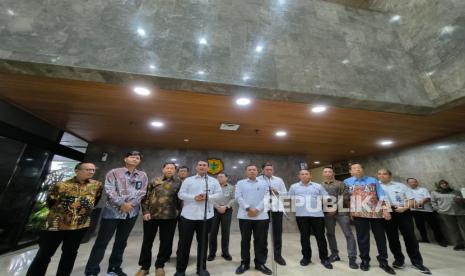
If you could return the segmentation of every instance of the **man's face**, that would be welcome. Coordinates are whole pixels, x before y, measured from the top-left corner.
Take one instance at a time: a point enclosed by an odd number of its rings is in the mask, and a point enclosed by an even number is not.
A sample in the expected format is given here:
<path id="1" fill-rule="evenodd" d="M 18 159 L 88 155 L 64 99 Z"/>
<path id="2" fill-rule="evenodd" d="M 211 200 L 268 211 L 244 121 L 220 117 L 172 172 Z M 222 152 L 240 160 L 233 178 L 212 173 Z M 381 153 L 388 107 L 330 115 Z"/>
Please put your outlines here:
<path id="1" fill-rule="evenodd" d="M 207 173 L 208 169 L 208 163 L 204 161 L 199 161 L 197 164 L 196 169 L 197 173 L 203 175 Z"/>
<path id="2" fill-rule="evenodd" d="M 85 180 L 91 179 L 94 176 L 96 168 L 94 164 L 90 163 L 85 163 L 81 165 L 80 168 L 75 170 L 76 176 L 78 179 Z"/>
<path id="3" fill-rule="evenodd" d="M 350 171 L 351 175 L 356 176 L 362 176 L 364 175 L 364 171 L 361 165 L 359 164 L 354 164 L 353 166 L 352 164 Z"/>
<path id="4" fill-rule="evenodd" d="M 387 183 L 391 181 L 391 177 L 387 171 L 385 170 L 379 170 L 377 174 L 378 179 L 382 182 L 385 183 Z"/>
<path id="5" fill-rule="evenodd" d="M 182 179 L 183 179 L 187 178 L 189 173 L 187 169 L 188 168 L 181 168 L 183 169 L 179 169 L 178 173 L 178 177 Z"/>
<path id="6" fill-rule="evenodd" d="M 273 167 L 271 166 L 266 166 L 263 168 L 263 172 L 265 176 L 269 177 L 273 176 Z"/>
<path id="7" fill-rule="evenodd" d="M 173 177 L 176 171 L 176 169 L 175 165 L 171 164 L 166 164 L 164 168 L 162 170 L 163 175 L 168 178 L 169 178 Z"/>
<path id="8" fill-rule="evenodd" d="M 334 174 L 333 170 L 329 168 L 325 168 L 323 171 L 323 177 L 326 179 L 332 179 L 334 175 Z"/>
<path id="9" fill-rule="evenodd" d="M 301 170 L 299 173 L 299 180 L 304 183 L 306 183 L 310 182 L 312 178 L 311 173 L 307 170 Z"/>
<path id="10" fill-rule="evenodd" d="M 257 167 L 255 166 L 248 166 L 246 169 L 246 176 L 250 179 L 255 179 L 257 177 L 258 173 Z"/>
<path id="11" fill-rule="evenodd" d="M 222 184 L 222 185 L 226 183 L 228 179 L 224 174 L 218 174 L 217 179 L 220 184 Z"/>
<path id="12" fill-rule="evenodd" d="M 414 189 L 417 188 L 418 184 L 418 181 L 415 179 L 409 179 L 407 182 L 407 183 L 410 187 Z"/>
<path id="13" fill-rule="evenodd" d="M 141 161 L 141 159 L 139 155 L 132 155 L 125 158 L 124 159 L 125 164 L 131 166 L 135 166 L 135 167 L 139 165 Z"/>

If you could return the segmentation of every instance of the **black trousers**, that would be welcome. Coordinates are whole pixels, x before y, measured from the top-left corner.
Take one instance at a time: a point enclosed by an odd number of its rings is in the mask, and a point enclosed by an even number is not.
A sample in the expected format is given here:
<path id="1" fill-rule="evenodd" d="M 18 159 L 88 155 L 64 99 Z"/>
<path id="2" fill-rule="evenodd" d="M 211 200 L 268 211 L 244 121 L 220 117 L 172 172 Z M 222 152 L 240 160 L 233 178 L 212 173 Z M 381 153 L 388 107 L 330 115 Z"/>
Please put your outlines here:
<path id="1" fill-rule="evenodd" d="M 296 217 L 296 221 L 299 229 L 300 235 L 301 251 L 304 259 L 311 260 L 312 253 L 311 249 L 310 240 L 310 236 L 312 232 L 316 239 L 318 248 L 320 261 L 324 261 L 328 260 L 328 253 L 327 244 L 325 236 L 325 224 L 324 217 Z"/>
<path id="2" fill-rule="evenodd" d="M 357 238 L 357 242 L 359 247 L 360 255 L 361 260 L 367 262 L 371 260 L 369 255 L 370 247 L 370 227 L 375 239 L 375 241 L 377 246 L 378 254 L 377 258 L 379 263 L 387 264 L 388 255 L 387 251 L 386 238 L 384 224 L 384 219 L 380 218 L 367 218 L 355 217 L 354 222 L 356 230 Z"/>
<path id="3" fill-rule="evenodd" d="M 222 254 L 229 255 L 229 248 L 230 230 L 233 208 L 227 208 L 224 214 L 219 214 L 215 208 L 214 213 L 214 217 L 212 223 L 210 238 L 209 243 L 209 255 L 215 256 L 217 249 L 217 236 L 221 225 L 221 244 Z"/>
<path id="4" fill-rule="evenodd" d="M 415 221 L 416 227 L 419 231 L 421 236 L 422 241 L 429 241 L 428 237 L 425 222 L 426 221 L 432 230 L 434 235 L 434 239 L 438 242 L 442 242 L 446 241 L 439 226 L 439 220 L 438 216 L 436 212 L 411 211 L 412 214 Z"/>
<path id="5" fill-rule="evenodd" d="M 27 272 L 26 276 L 42 276 L 46 274 L 46 271 L 52 257 L 61 243 L 63 243 L 62 248 L 62 252 L 56 275 L 59 276 L 67 276 L 71 274 L 75 261 L 80 243 L 86 232 L 87 228 L 75 230 L 51 231 L 41 231 L 39 238 L 39 249 Z"/>
<path id="6" fill-rule="evenodd" d="M 154 240 L 159 229 L 159 248 L 156 261 L 155 262 L 155 268 L 163 268 L 165 263 L 169 260 L 172 252 L 172 248 L 175 231 L 176 229 L 177 219 L 151 219 L 153 220 L 143 221 L 143 241 L 140 254 L 139 263 L 142 269 L 149 270 L 151 265 L 152 255 L 152 249 Z"/>
<path id="7" fill-rule="evenodd" d="M 179 272 L 185 272 L 188 264 L 191 246 L 194 234 L 195 232 L 197 243 L 197 271 L 200 271 L 202 267 L 202 269 L 206 269 L 206 261 L 208 242 L 208 236 L 210 231 L 213 218 L 207 220 L 205 225 L 204 220 L 190 220 L 185 218 L 181 216 L 179 222 L 179 238 L 178 247 L 176 252 L 177 256 L 176 271 Z M 203 226 L 206 226 L 206 235 L 202 236 Z M 203 254 L 203 258 L 201 261 L 201 252 L 204 248 Z"/>
<path id="8" fill-rule="evenodd" d="M 410 259 L 412 264 L 423 264 L 423 260 L 420 252 L 418 242 L 415 236 L 412 216 L 410 211 L 408 210 L 402 213 L 391 212 L 392 219 L 388 221 L 384 220 L 386 232 L 389 243 L 389 247 L 395 259 L 399 262 L 404 263 L 405 258 L 402 252 L 399 236 L 399 230 L 403 237 L 407 253 Z"/>
<path id="9" fill-rule="evenodd" d="M 85 270 L 85 274 L 97 275 L 100 271 L 100 263 L 104 256 L 106 248 L 114 233 L 116 232 L 114 243 L 109 262 L 109 268 L 120 268 L 123 260 L 123 254 L 126 247 L 129 235 L 132 230 L 137 219 L 137 215 L 136 217 L 123 219 L 101 219 L 99 231 L 93 247 L 90 254 Z"/>
<path id="10" fill-rule="evenodd" d="M 254 242 L 254 247 L 255 257 L 254 262 L 256 266 L 265 264 L 267 258 L 268 252 L 267 243 L 269 223 L 269 219 L 263 220 L 259 220 L 239 219 L 239 226 L 241 234 L 241 262 L 247 265 L 250 265 L 250 243 L 253 234 Z"/>
<path id="11" fill-rule="evenodd" d="M 274 254 L 275 258 L 281 256 L 282 246 L 283 218 L 283 212 L 271 212 L 272 220 L 272 226 L 274 242 L 273 244 L 274 246 Z"/>

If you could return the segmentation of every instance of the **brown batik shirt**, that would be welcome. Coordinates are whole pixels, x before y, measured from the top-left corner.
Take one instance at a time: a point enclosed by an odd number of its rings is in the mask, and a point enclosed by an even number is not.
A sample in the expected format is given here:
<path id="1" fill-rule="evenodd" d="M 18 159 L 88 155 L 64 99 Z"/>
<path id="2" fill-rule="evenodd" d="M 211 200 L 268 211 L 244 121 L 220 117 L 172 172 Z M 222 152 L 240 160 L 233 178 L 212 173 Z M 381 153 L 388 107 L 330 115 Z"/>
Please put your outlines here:
<path id="1" fill-rule="evenodd" d="M 179 179 L 175 178 L 157 177 L 156 179 L 152 180 L 149 184 L 147 188 L 147 195 L 143 198 L 141 206 L 143 214 L 150 214 L 152 219 L 176 219 L 180 212 L 180 201 L 177 195 L 181 185 L 181 181 Z"/>

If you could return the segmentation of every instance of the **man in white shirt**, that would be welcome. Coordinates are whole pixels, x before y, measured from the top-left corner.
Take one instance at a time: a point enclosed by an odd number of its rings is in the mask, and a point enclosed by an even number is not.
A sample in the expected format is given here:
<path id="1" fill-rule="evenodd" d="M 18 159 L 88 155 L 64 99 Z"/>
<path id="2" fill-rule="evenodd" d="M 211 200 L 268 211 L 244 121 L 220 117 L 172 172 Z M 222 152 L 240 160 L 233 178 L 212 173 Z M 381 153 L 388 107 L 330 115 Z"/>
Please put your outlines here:
<path id="1" fill-rule="evenodd" d="M 268 188 L 268 184 L 261 180 L 257 180 L 258 168 L 255 164 L 251 164 L 246 167 L 246 174 L 247 178 L 239 181 L 236 183 L 235 198 L 239 205 L 237 217 L 239 221 L 239 225 L 241 234 L 241 264 L 236 270 L 236 274 L 243 274 L 250 266 L 250 242 L 253 233 L 254 240 L 255 264 L 255 269 L 260 271 L 265 274 L 271 275 L 272 271 L 265 265 L 268 253 L 267 244 L 267 235 L 269 224 L 268 210 L 265 209 L 265 199 L 269 192 Z"/>
<path id="2" fill-rule="evenodd" d="M 176 271 L 175 276 L 184 276 L 188 263 L 191 245 L 194 233 L 196 234 L 197 246 L 197 274 L 204 276 L 209 276 L 209 272 L 206 269 L 206 258 L 208 242 L 208 234 L 214 214 L 213 207 L 215 202 L 222 197 L 221 187 L 216 179 L 207 175 L 208 167 L 208 162 L 204 160 L 197 161 L 196 169 L 197 175 L 189 177 L 184 180 L 178 194 L 179 199 L 183 200 L 183 206 L 179 222 L 179 239 L 177 253 Z M 206 223 L 204 220 L 206 208 Z"/>
<path id="3" fill-rule="evenodd" d="M 417 179 L 413 178 L 407 178 L 407 184 L 411 189 L 413 193 L 415 200 L 415 204 L 414 208 L 411 208 L 412 214 L 415 221 L 416 226 L 420 233 L 421 237 L 420 243 L 421 242 L 429 243 L 425 223 L 425 220 L 433 231 L 434 237 L 436 241 L 440 246 L 447 247 L 447 243 L 445 240 L 439 225 L 437 214 L 433 210 L 431 203 L 431 196 L 428 190 L 424 187 L 420 187 Z"/>
<path id="4" fill-rule="evenodd" d="M 259 176 L 258 179 L 262 180 L 268 184 L 268 186 L 271 186 L 273 193 L 272 198 L 271 225 L 273 233 L 274 256 L 275 262 L 281 265 L 287 265 L 281 253 L 282 249 L 282 240 L 284 205 L 280 197 L 287 195 L 287 190 L 284 181 L 279 177 L 273 175 L 274 173 L 273 165 L 270 163 L 264 163 L 262 167 L 262 171 L 263 175 Z"/>
<path id="5" fill-rule="evenodd" d="M 385 193 L 385 201 L 388 201 L 392 209 L 391 220 L 384 220 L 386 233 L 389 243 L 389 247 L 394 256 L 393 267 L 399 269 L 404 268 L 405 257 L 402 252 L 399 235 L 399 230 L 403 237 L 407 253 L 413 266 L 425 274 L 431 274 L 430 270 L 423 265 L 423 260 L 419 248 L 418 242 L 415 236 L 412 216 L 410 210 L 410 209 L 414 204 L 414 197 L 411 189 L 402 183 L 392 181 L 392 173 L 387 169 L 378 169 L 377 177 Z"/>

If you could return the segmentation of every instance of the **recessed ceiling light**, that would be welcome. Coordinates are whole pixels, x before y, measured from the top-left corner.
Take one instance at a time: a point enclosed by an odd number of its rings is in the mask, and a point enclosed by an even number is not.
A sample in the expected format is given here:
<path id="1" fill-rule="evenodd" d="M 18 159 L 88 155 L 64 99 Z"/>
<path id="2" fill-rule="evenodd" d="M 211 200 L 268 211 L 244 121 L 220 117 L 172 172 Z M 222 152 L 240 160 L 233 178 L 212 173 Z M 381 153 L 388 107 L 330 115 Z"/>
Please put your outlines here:
<path id="1" fill-rule="evenodd" d="M 143 96 L 147 96 L 151 94 L 151 91 L 148 89 L 144 87 L 136 87 L 132 90 L 137 94 Z"/>
<path id="2" fill-rule="evenodd" d="M 327 109 L 327 107 L 322 105 L 319 105 L 312 107 L 312 109 L 311 109 L 313 113 L 321 113 L 326 111 Z"/>
<path id="3" fill-rule="evenodd" d="M 263 50 L 263 46 L 259 45 L 257 46 L 256 46 L 255 50 L 257 53 L 261 53 Z"/>
<path id="4" fill-rule="evenodd" d="M 184 138 L 184 142 L 189 142 L 190 140 L 186 138 L 185 140 Z"/>
<path id="5" fill-rule="evenodd" d="M 445 149 L 450 148 L 450 145 L 440 145 L 435 148 L 439 149 Z"/>
<path id="6" fill-rule="evenodd" d="M 176 158 L 172 158 L 170 159 L 172 162 L 176 162 L 178 160 Z"/>
<path id="7" fill-rule="evenodd" d="M 8 14 L 14 16 L 15 14 L 15 12 L 13 10 L 9 9 L 7 9 Z"/>
<path id="8" fill-rule="evenodd" d="M 240 98 L 236 100 L 236 104 L 241 106 L 245 106 L 250 104 L 251 102 L 252 101 L 248 98 Z"/>
<path id="9" fill-rule="evenodd" d="M 245 162 L 243 160 L 239 160 L 238 162 L 239 164 L 243 164 Z"/>
<path id="10" fill-rule="evenodd" d="M 390 23 L 395 23 L 400 22 L 401 18 L 401 16 L 399 15 L 393 15 L 389 20 Z"/>
<path id="11" fill-rule="evenodd" d="M 146 32 L 143 28 L 139 27 L 137 30 L 138 35 L 142 37 L 145 37 L 146 36 Z"/>
<path id="12" fill-rule="evenodd" d="M 275 134 L 276 136 L 281 137 L 288 135 L 287 134 L 287 132 L 283 131 L 277 131 Z"/>
<path id="13" fill-rule="evenodd" d="M 393 144 L 394 142 L 391 140 L 382 140 L 378 142 L 380 143 L 379 144 L 383 146 L 388 146 Z"/>
<path id="14" fill-rule="evenodd" d="M 199 44 L 204 45 L 208 44 L 207 43 L 207 42 L 206 38 L 200 38 L 199 40 Z"/>
<path id="15" fill-rule="evenodd" d="M 320 161 L 315 161 L 312 163 L 316 164 L 320 164 Z"/>
<path id="16" fill-rule="evenodd" d="M 149 124 L 151 124 L 151 126 L 155 127 L 160 128 L 164 126 L 164 123 L 160 121 L 153 121 Z"/>

